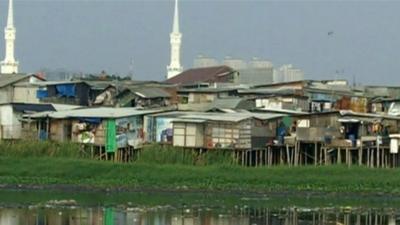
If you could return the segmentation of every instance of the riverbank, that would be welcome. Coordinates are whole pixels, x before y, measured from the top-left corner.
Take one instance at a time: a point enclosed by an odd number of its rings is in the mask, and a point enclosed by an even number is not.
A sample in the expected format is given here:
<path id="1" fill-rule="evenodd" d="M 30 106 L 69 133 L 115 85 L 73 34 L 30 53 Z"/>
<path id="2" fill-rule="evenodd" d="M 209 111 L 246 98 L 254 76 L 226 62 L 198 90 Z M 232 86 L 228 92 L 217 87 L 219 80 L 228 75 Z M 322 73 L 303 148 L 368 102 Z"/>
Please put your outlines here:
<path id="1" fill-rule="evenodd" d="M 315 167 L 305 167 L 291 168 L 285 167 L 263 168 L 246 168 L 235 166 L 218 166 L 214 165 L 208 166 L 173 165 L 169 164 L 145 163 L 118 164 L 110 162 L 98 161 L 86 159 L 39 157 L 23 157 L 1 156 L 0 161 L 0 183 L 4 189 L 14 187 L 38 189 L 48 188 L 63 189 L 75 188 L 88 190 L 123 191 L 151 190 L 158 191 L 173 191 L 257 193 L 285 192 L 346 193 L 389 195 L 400 195 L 400 170 L 394 169 L 371 169 L 359 167 L 348 168 L 343 166 Z"/>

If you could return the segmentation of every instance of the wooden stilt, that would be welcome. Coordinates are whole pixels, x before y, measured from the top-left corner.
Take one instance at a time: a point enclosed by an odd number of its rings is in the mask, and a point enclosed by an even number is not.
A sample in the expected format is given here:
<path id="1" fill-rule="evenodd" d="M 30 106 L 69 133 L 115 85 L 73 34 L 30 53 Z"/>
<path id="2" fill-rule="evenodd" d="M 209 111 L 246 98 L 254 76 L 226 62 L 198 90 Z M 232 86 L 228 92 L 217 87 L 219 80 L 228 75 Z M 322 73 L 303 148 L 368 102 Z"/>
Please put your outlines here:
<path id="1" fill-rule="evenodd" d="M 378 143 L 377 147 L 377 151 L 376 156 L 377 154 L 376 158 L 377 156 L 376 161 L 377 161 L 376 166 L 378 169 L 380 166 L 380 147 Z"/>
<path id="2" fill-rule="evenodd" d="M 249 165 L 250 167 L 253 166 L 253 152 L 251 149 L 249 152 L 250 154 L 249 159 L 250 157 Z"/>
<path id="3" fill-rule="evenodd" d="M 289 146 L 290 145 L 286 144 L 286 149 L 287 159 L 287 163 L 290 167 L 291 162 L 290 151 L 289 153 L 290 149 L 289 151 Z"/>
<path id="4" fill-rule="evenodd" d="M 267 152 L 268 154 L 268 150 L 266 149 L 264 149 L 264 165 L 265 167 L 268 163 L 268 159 L 267 156 L 268 158 Z"/>
<path id="5" fill-rule="evenodd" d="M 362 165 L 363 153 L 363 143 L 364 142 L 360 141 L 360 146 L 358 152 L 359 150 L 358 159 L 358 165 L 360 166 Z"/>
<path id="6" fill-rule="evenodd" d="M 375 167 L 375 149 L 372 148 L 371 151 L 371 162 L 370 167 L 373 168 Z"/>

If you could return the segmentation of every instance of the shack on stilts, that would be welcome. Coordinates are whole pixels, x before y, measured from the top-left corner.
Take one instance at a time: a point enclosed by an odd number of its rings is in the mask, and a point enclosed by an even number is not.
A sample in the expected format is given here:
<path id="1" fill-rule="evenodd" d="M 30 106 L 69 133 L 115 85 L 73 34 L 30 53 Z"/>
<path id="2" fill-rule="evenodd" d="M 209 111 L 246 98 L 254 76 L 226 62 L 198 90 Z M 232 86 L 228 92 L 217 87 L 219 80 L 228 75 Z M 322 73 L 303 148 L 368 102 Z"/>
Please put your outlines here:
<path id="1" fill-rule="evenodd" d="M 317 113 L 298 117 L 295 138 L 295 145 L 300 146 L 300 159 L 299 164 L 304 165 L 308 165 L 312 164 L 316 165 L 345 164 L 349 166 L 356 165 L 363 165 L 371 167 L 398 167 L 399 154 L 394 151 L 390 151 L 390 135 L 399 133 L 398 127 L 399 127 L 400 118 L 398 117 L 364 113 L 357 113 L 345 110 L 336 111 Z"/>
<path id="2" fill-rule="evenodd" d="M 138 149 L 140 149 L 145 142 L 143 123 L 143 116 L 149 114 L 161 112 L 158 110 L 141 110 L 134 108 L 111 108 L 101 107 L 99 108 L 90 108 L 60 111 L 61 112 L 50 112 L 30 115 L 30 119 L 35 121 L 39 128 L 37 136 L 42 140 L 61 141 L 69 141 L 81 144 L 82 153 L 87 154 L 92 158 L 119 161 L 125 162 L 134 160 Z M 43 137 L 43 133 L 48 134 Z"/>
<path id="3" fill-rule="evenodd" d="M 243 166 L 257 166 L 266 165 L 272 154 L 269 154 L 265 147 L 268 143 L 272 142 L 276 135 L 277 128 L 285 114 L 259 113 L 193 113 L 189 115 L 180 116 L 172 121 L 173 125 L 173 146 L 197 149 L 201 153 L 209 151 L 219 151 L 228 152 L 232 157 L 232 161 Z"/>

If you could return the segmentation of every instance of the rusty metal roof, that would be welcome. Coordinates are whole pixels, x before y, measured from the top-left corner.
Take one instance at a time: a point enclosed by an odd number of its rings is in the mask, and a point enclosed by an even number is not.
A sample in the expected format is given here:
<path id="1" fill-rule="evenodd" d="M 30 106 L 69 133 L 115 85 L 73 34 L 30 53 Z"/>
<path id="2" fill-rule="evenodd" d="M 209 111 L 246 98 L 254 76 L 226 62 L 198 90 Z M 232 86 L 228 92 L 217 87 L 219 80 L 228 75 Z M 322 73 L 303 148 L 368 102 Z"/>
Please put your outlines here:
<path id="1" fill-rule="evenodd" d="M 214 67 L 196 68 L 187 70 L 178 75 L 167 80 L 165 82 L 169 84 L 192 84 L 206 82 L 226 82 L 230 79 L 228 75 L 230 75 L 236 71 L 227 66 L 216 66 Z"/>

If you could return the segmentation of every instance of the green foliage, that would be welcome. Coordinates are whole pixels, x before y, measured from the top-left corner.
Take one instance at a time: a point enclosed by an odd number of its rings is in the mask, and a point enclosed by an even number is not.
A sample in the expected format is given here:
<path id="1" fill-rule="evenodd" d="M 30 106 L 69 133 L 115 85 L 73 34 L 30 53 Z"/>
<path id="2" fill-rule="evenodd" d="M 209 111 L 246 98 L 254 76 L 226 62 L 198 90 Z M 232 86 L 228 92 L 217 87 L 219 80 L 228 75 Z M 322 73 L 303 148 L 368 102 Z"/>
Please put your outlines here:
<path id="1" fill-rule="evenodd" d="M 360 167 L 333 166 L 317 167 L 312 166 L 291 168 L 285 166 L 269 168 L 265 167 L 251 168 L 237 166 L 232 163 L 232 152 L 219 150 L 203 152 L 182 149 L 169 146 L 150 145 L 144 148 L 135 162 L 126 164 L 86 159 L 79 145 L 70 143 L 20 141 L 16 142 L 0 142 L 0 184 L 64 184 L 82 186 L 107 187 L 176 190 L 214 190 L 241 191 L 245 192 L 252 191 L 268 192 L 273 191 L 305 191 L 375 193 L 381 193 L 400 194 L 400 169 L 375 169 Z"/>
<path id="2" fill-rule="evenodd" d="M 171 190 L 188 190 L 217 191 L 215 190 L 246 192 L 292 192 L 301 191 L 350 193 L 379 193 L 400 194 L 400 169 L 372 169 L 360 167 L 349 168 L 340 166 L 316 167 L 299 167 L 295 168 L 281 167 L 265 168 L 267 167 L 251 168 L 232 166 L 211 166 L 174 165 L 151 163 L 130 163 L 124 164 L 84 159 L 52 158 L 32 158 L 0 157 L 0 184 L 37 184 L 41 185 L 58 184 L 89 187 L 114 188 Z"/>
<path id="3" fill-rule="evenodd" d="M 63 143 L 59 143 L 47 141 L 2 141 L 0 144 L 0 156 L 25 157 L 65 157 L 78 158 L 84 156 L 80 150 L 79 145 L 74 143 L 65 142 Z"/>
<path id="4" fill-rule="evenodd" d="M 233 164 L 231 153 L 223 150 L 205 151 L 187 149 L 176 147 L 170 146 L 152 145 L 144 147 L 139 156 L 137 162 L 144 164 L 161 164 L 184 165 L 193 165 L 200 166 L 213 165 L 217 165 L 224 166 Z"/>
<path id="5" fill-rule="evenodd" d="M 137 162 L 144 164 L 170 164 L 191 165 L 195 165 L 195 155 L 190 151 L 186 151 L 182 148 L 178 148 L 170 146 L 150 145 L 143 148 L 138 157 Z"/>

